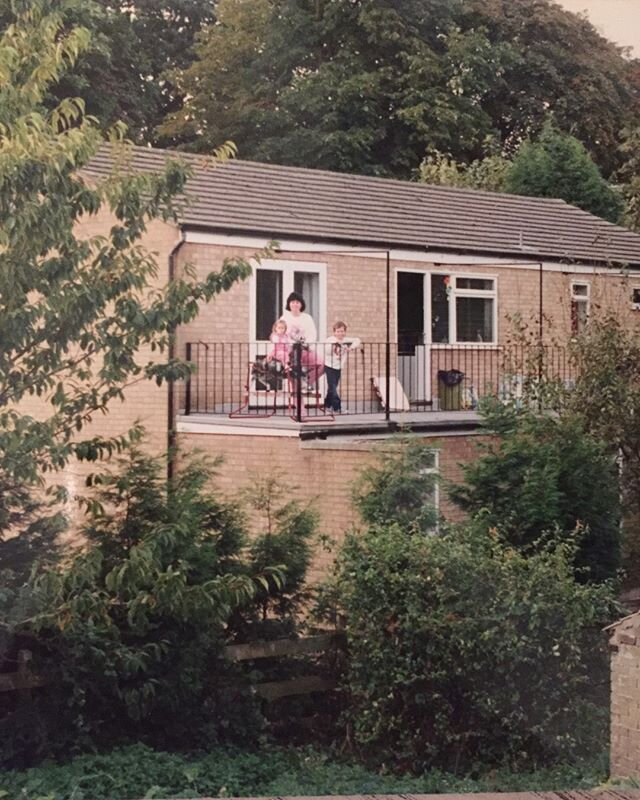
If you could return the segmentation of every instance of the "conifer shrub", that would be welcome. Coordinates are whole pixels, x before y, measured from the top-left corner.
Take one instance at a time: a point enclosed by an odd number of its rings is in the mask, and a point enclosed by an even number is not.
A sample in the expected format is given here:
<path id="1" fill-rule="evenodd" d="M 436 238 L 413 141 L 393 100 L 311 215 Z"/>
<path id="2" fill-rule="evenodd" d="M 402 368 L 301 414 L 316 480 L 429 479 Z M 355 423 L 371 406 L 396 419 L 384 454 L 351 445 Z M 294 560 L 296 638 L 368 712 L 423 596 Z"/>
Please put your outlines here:
<path id="1" fill-rule="evenodd" d="M 38 571 L 21 591 L 12 595 L 14 613 L 3 618 L 13 633 L 8 660 L 23 646 L 33 651 L 33 668 L 46 677 L 47 685 L 35 693 L 31 704 L 18 703 L 0 719 L 0 759 L 10 765 L 30 764 L 46 757 L 138 741 L 173 749 L 233 742 L 256 743 L 265 725 L 248 670 L 225 660 L 224 647 L 231 642 L 261 638 L 263 631 L 253 631 L 251 623 L 266 611 L 291 634 L 296 632 L 296 594 L 300 589 L 310 554 L 308 540 L 315 528 L 315 515 L 291 502 L 283 509 L 275 502 L 273 511 L 280 525 L 269 531 L 270 547 L 263 542 L 264 534 L 250 542 L 244 513 L 237 503 L 223 499 L 210 486 L 212 464 L 194 458 L 184 459 L 177 475 L 167 482 L 162 463 L 133 450 L 117 470 L 91 477 L 97 492 L 86 501 L 89 517 L 83 535 L 86 545 L 66 561 Z"/>

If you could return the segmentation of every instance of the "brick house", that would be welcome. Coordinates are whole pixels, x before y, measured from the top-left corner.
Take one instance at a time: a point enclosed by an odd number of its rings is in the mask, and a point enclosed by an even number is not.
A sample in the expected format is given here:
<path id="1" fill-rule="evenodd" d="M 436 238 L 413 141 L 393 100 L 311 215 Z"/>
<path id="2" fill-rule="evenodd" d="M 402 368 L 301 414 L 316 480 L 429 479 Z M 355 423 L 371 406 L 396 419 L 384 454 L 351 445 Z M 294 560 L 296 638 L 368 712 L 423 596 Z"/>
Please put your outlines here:
<path id="1" fill-rule="evenodd" d="M 514 336 L 515 319 L 525 326 L 528 338 L 544 346 L 545 367 L 564 380 L 571 380 L 565 344 L 586 322 L 592 307 L 612 308 L 635 326 L 640 319 L 640 237 L 562 202 L 239 161 L 209 168 L 201 157 L 186 156 L 195 169 L 179 224 L 152 222 L 144 244 L 157 253 L 160 284 L 189 264 L 202 276 L 216 269 L 228 255 L 249 257 L 274 240 L 273 255 L 256 265 L 253 276 L 202 308 L 197 320 L 177 332 L 177 354 L 193 361 L 197 369 L 189 386 L 138 388 L 106 418 L 111 433 L 139 418 L 148 429 L 152 447 L 159 452 L 166 448 L 168 430 L 175 429 L 181 447 L 194 447 L 226 458 L 219 484 L 231 490 L 247 482 L 249 472 L 281 472 L 290 477 L 301 497 L 316 498 L 324 532 L 336 538 L 354 520 L 349 498 L 351 481 L 370 457 L 372 447 L 401 427 L 434 443 L 434 469 L 455 480 L 459 462 L 472 458 L 482 433 L 474 406 L 485 393 L 518 397 L 526 367 L 527 351 Z M 323 342 L 335 320 L 344 320 L 362 343 L 343 369 L 342 397 L 352 414 L 333 418 L 321 409 L 321 392 L 302 395 L 297 383 L 267 384 L 249 370 L 267 354 L 269 333 L 290 291 L 302 292 Z M 157 170 L 172 153 L 133 147 L 131 169 Z M 94 160 L 85 174 L 98 179 L 111 169 L 107 149 Z M 84 224 L 86 235 L 101 231 L 108 222 L 101 213 Z M 463 373 L 458 386 L 446 386 L 444 371 Z M 441 512 L 456 515 L 442 496 Z"/>

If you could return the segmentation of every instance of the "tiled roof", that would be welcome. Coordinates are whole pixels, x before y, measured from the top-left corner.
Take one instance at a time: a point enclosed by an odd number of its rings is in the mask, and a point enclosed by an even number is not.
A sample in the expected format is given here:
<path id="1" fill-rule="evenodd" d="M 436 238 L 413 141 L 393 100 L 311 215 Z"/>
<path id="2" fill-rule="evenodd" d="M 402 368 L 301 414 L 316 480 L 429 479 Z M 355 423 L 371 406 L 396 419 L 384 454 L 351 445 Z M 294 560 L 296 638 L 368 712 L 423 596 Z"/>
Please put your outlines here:
<path id="1" fill-rule="evenodd" d="M 222 165 L 212 165 L 202 156 L 178 154 L 171 151 L 133 147 L 131 168 L 135 170 L 158 170 L 168 157 L 184 157 L 195 169 L 188 185 L 189 202 L 180 217 L 184 226 L 234 233 L 257 234 L 276 239 L 286 237 L 370 245 L 537 259 L 640 265 L 640 236 L 556 199 L 537 198 L 439 186 L 237 160 L 231 160 Z M 110 149 L 105 147 L 84 171 L 95 176 L 108 174 L 111 161 Z"/>

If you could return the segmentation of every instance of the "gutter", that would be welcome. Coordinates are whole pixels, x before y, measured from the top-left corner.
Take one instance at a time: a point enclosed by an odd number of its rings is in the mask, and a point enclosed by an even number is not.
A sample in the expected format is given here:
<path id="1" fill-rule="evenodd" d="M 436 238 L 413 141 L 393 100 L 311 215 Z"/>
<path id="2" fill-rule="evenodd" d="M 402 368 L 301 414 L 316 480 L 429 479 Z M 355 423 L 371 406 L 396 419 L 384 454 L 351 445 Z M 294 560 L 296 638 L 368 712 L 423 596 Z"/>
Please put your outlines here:
<path id="1" fill-rule="evenodd" d="M 167 480 L 171 482 L 175 473 L 175 446 L 176 442 L 175 419 L 175 380 L 169 379 L 167 383 L 168 398 L 167 411 Z M 173 282 L 175 278 L 177 260 L 177 256 L 180 250 L 186 242 L 185 231 L 181 227 L 180 232 L 180 238 L 169 253 L 168 260 L 169 283 Z M 171 361 L 175 356 L 175 343 L 174 341 L 175 331 L 171 331 L 169 344 L 168 357 Z"/>

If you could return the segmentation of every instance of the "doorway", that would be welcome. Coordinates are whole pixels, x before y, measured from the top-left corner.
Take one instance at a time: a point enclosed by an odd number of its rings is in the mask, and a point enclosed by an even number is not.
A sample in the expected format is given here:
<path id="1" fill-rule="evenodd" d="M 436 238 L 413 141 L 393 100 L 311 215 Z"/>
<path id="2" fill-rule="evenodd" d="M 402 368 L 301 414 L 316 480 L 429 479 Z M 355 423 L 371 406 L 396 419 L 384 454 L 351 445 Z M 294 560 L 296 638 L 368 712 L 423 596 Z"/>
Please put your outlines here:
<path id="1" fill-rule="evenodd" d="M 411 403 L 415 405 L 424 404 L 431 401 L 431 382 L 430 353 L 425 334 L 428 283 L 426 274 L 421 272 L 397 271 L 396 311 L 398 351 L 397 362 L 398 376 L 404 390 Z"/>

